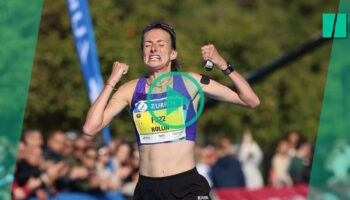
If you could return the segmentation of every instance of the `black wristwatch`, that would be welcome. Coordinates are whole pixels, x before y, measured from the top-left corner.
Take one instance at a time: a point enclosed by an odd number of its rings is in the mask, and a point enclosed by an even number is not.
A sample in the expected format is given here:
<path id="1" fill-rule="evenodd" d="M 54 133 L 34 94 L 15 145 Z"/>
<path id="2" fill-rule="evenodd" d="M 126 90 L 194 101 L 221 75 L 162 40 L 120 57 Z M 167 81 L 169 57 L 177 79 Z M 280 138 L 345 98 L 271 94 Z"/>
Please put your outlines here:
<path id="1" fill-rule="evenodd" d="M 229 66 L 224 70 L 221 71 L 226 75 L 229 75 L 231 73 L 235 70 L 234 68 L 234 64 L 233 66 L 230 62 L 227 62 L 227 66 Z"/>

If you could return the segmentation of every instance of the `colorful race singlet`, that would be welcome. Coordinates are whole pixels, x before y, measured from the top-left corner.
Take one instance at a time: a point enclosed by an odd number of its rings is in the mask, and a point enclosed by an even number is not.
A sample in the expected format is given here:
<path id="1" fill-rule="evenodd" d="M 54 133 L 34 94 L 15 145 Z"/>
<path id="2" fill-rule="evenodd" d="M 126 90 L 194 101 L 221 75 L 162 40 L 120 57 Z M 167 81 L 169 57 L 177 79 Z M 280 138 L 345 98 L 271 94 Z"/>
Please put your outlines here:
<path id="1" fill-rule="evenodd" d="M 195 141 L 196 135 L 196 122 L 187 127 L 177 128 L 164 126 L 158 123 L 151 115 L 150 110 L 152 110 L 159 120 L 166 124 L 177 125 L 183 125 L 192 119 L 196 115 L 193 105 L 192 99 L 187 89 L 181 76 L 175 75 L 173 77 L 173 89 L 188 99 L 190 101 L 183 102 L 181 98 L 177 99 L 167 99 L 167 92 L 151 94 L 151 100 L 150 102 L 151 108 L 149 108 L 146 101 L 147 97 L 145 90 L 147 78 L 143 77 L 139 79 L 134 92 L 131 104 L 131 112 L 135 129 L 138 145 L 163 143 L 174 142 L 184 140 L 188 140 Z M 183 105 L 169 109 L 171 102 L 176 102 L 177 105 Z M 172 113 L 167 113 L 170 109 Z"/>

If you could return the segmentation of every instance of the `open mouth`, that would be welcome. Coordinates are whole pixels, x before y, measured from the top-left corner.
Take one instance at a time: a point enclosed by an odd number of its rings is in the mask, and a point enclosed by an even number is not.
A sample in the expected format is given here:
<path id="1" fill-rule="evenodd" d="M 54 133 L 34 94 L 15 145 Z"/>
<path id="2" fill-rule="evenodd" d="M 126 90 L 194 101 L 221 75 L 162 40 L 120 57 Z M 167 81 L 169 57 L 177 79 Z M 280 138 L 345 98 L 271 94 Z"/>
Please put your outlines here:
<path id="1" fill-rule="evenodd" d="M 150 56 L 149 59 L 151 61 L 155 61 L 160 60 L 160 56 L 154 55 L 155 56 Z"/>

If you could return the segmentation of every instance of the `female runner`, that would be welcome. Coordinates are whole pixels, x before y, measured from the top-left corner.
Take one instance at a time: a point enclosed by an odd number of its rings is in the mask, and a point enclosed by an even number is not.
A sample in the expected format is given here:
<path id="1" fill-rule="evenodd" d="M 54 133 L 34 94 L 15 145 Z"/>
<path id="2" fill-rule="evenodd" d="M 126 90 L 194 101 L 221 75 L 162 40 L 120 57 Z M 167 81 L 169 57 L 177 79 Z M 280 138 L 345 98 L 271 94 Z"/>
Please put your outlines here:
<path id="1" fill-rule="evenodd" d="M 85 136 L 92 137 L 112 121 L 114 116 L 118 115 L 125 107 L 129 107 L 131 112 L 139 147 L 140 157 L 140 174 L 133 198 L 138 200 L 175 199 L 209 199 L 210 188 L 205 178 L 197 173 L 195 166 L 194 153 L 196 129 L 196 123 L 181 128 L 161 126 L 150 114 L 150 108 L 147 108 L 147 93 L 157 77 L 169 72 L 177 71 L 177 60 L 176 35 L 174 29 L 166 23 L 160 22 L 150 23 L 143 31 L 141 38 L 141 55 L 148 72 L 147 76 L 127 82 L 119 87 L 110 99 L 111 94 L 123 75 L 127 74 L 130 67 L 126 64 L 118 61 L 114 62 L 112 72 L 102 92 L 89 110 L 83 129 Z M 236 92 L 213 80 L 192 72 L 186 73 L 197 81 L 205 95 L 216 100 L 247 107 L 254 108 L 260 104 L 259 99 L 245 79 L 221 56 L 213 45 L 209 44 L 201 48 L 202 57 L 204 61 L 211 61 L 223 71 L 235 86 Z M 184 115 L 186 122 L 197 113 L 199 99 L 198 90 L 186 77 L 174 75 L 155 82 L 151 96 L 151 104 L 155 104 L 154 112 L 161 113 L 166 113 L 166 91 L 169 86 L 189 100 L 186 106 L 182 106 L 170 115 L 163 115 L 158 119 L 171 124 L 172 120 L 181 120 Z"/>

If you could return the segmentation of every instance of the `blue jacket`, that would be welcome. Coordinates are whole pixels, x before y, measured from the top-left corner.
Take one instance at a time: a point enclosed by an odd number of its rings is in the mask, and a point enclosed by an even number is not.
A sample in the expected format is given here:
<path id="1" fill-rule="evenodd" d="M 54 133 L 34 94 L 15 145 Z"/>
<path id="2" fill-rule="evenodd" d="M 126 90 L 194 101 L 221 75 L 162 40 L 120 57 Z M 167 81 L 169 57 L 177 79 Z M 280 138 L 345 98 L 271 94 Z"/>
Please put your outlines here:
<path id="1" fill-rule="evenodd" d="M 234 158 L 230 156 L 224 156 L 226 157 L 219 158 L 212 168 L 211 173 L 214 188 L 233 187 L 244 187 L 245 185 L 245 181 L 243 172 L 241 166 L 240 162 Z"/>

